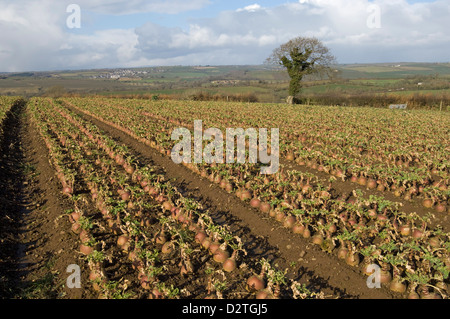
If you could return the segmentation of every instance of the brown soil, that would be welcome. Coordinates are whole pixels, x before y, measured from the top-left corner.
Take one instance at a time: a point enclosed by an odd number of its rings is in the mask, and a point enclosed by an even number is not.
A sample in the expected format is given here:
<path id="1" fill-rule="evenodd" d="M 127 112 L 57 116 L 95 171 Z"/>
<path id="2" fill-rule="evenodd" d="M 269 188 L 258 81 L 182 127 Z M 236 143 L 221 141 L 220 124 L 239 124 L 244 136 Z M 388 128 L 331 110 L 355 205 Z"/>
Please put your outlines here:
<path id="1" fill-rule="evenodd" d="M 31 125 L 23 103 L 15 105 L 5 121 L 5 135 L 1 143 L 0 176 L 0 202 L 1 208 L 0 223 L 1 245 L 0 252 L 1 264 L 0 268 L 1 282 L 0 297 L 7 299 L 52 299 L 59 298 L 70 299 L 89 298 L 93 296 L 89 289 L 71 289 L 67 287 L 66 280 L 71 273 L 67 273 L 67 267 L 72 264 L 80 265 L 82 275 L 81 282 L 87 282 L 85 264 L 78 250 L 77 238 L 70 230 L 70 223 L 64 214 L 66 210 L 71 208 L 71 204 L 62 194 L 60 184 L 48 160 L 48 152 L 35 127 Z"/>

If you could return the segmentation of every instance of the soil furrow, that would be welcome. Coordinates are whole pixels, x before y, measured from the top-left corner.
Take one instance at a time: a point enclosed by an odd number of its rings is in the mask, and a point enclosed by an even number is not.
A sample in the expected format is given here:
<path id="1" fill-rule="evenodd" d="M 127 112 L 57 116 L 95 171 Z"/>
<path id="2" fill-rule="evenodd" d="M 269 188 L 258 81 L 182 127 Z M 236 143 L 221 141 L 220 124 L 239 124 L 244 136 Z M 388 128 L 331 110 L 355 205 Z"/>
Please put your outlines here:
<path id="1" fill-rule="evenodd" d="M 64 215 L 66 210 L 71 208 L 71 203 L 62 195 L 61 186 L 49 161 L 49 154 L 37 130 L 31 122 L 24 101 L 14 107 L 11 113 L 5 121 L 5 134 L 1 144 L 0 175 L 0 203 L 1 207 L 0 230 L 1 238 L 0 255 L 1 261 L 0 272 L 1 276 L 0 297 L 8 299 L 70 299 L 89 298 L 93 296 L 87 286 L 71 289 L 65 284 L 69 274 L 66 267 L 73 264 L 81 266 L 81 283 L 88 283 L 85 262 L 77 252 L 77 239 L 70 231 L 70 223 Z"/>
<path id="2" fill-rule="evenodd" d="M 25 105 L 25 101 L 18 101 L 13 106 L 6 116 L 2 124 L 4 135 L 0 137 L 1 141 L 0 148 L 0 230 L 1 237 L 0 256 L 0 295 L 7 298 L 14 296 L 17 292 L 20 284 L 20 278 L 23 274 L 25 265 L 21 262 L 26 247 L 21 239 L 21 235 L 23 227 L 22 221 L 24 216 L 27 212 L 27 201 L 25 197 L 25 177 L 22 169 L 16 164 L 24 161 L 24 155 L 21 141 L 18 138 L 21 127 L 20 115 Z"/>

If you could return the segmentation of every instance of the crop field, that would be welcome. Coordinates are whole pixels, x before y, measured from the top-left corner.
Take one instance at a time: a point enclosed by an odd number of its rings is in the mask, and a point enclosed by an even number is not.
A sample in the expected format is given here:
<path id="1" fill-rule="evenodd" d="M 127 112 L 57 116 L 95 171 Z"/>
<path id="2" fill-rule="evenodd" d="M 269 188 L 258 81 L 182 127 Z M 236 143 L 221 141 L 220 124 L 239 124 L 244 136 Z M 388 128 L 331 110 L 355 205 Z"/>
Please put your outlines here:
<path id="1" fill-rule="evenodd" d="M 3 298 L 214 299 L 447 299 L 450 287 L 450 138 L 450 115 L 446 110 L 402 110 L 254 103 L 128 99 L 100 97 L 35 97 L 25 100 L 15 97 L 1 97 L 0 102 L 0 187 L 0 293 Z M 180 128 L 192 136 L 204 136 L 210 127 L 224 133 L 230 128 L 279 130 L 279 169 L 273 174 L 261 174 L 262 163 L 249 161 L 253 146 L 247 141 L 246 162 L 238 163 L 237 143 L 232 151 L 232 161 L 174 163 L 173 151 L 179 141 L 171 133 Z M 271 139 L 265 146 L 260 137 L 255 150 L 275 156 L 276 147 Z M 204 137 L 200 150 L 206 152 L 209 142 Z M 194 130 L 196 120 L 202 120 L 202 130 Z M 193 157 L 199 154 L 192 140 L 194 150 Z"/>

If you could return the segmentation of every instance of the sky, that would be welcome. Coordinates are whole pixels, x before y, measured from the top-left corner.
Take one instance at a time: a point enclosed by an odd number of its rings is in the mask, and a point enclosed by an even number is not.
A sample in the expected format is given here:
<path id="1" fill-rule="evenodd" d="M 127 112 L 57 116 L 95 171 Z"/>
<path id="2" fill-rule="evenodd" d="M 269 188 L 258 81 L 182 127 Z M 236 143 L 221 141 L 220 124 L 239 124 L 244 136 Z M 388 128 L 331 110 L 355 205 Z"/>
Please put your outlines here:
<path id="1" fill-rule="evenodd" d="M 275 48 L 297 36 L 315 37 L 328 47 L 339 63 L 430 62 L 450 62 L 450 0 L 270 0 L 82 0 L 0 0 L 0 72 L 10 72 L 115 68 L 179 65 L 261 65 Z"/>

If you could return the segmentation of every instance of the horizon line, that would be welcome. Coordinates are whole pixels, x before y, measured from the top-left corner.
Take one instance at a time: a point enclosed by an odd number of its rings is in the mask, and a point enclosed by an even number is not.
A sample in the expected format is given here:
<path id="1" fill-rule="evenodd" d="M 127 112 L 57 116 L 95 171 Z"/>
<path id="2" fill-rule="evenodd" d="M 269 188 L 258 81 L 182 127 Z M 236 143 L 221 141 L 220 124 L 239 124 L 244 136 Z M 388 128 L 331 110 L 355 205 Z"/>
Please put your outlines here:
<path id="1" fill-rule="evenodd" d="M 94 71 L 104 70 L 125 69 L 138 69 L 172 67 L 225 67 L 248 66 L 267 66 L 283 68 L 282 66 L 273 65 L 263 63 L 259 64 L 219 64 L 215 65 L 211 64 L 203 65 L 181 65 L 183 64 L 176 65 L 162 65 L 144 66 L 122 67 L 84 68 L 76 69 L 78 68 L 68 69 L 40 70 L 29 70 L 9 72 L 7 71 L 0 71 L 0 74 L 10 74 L 33 73 L 46 73 L 59 72 Z M 385 62 L 354 62 L 338 63 L 334 66 L 357 65 L 364 65 L 387 64 L 450 64 L 450 61 L 438 61 L 434 62 L 414 61 L 389 61 Z"/>

